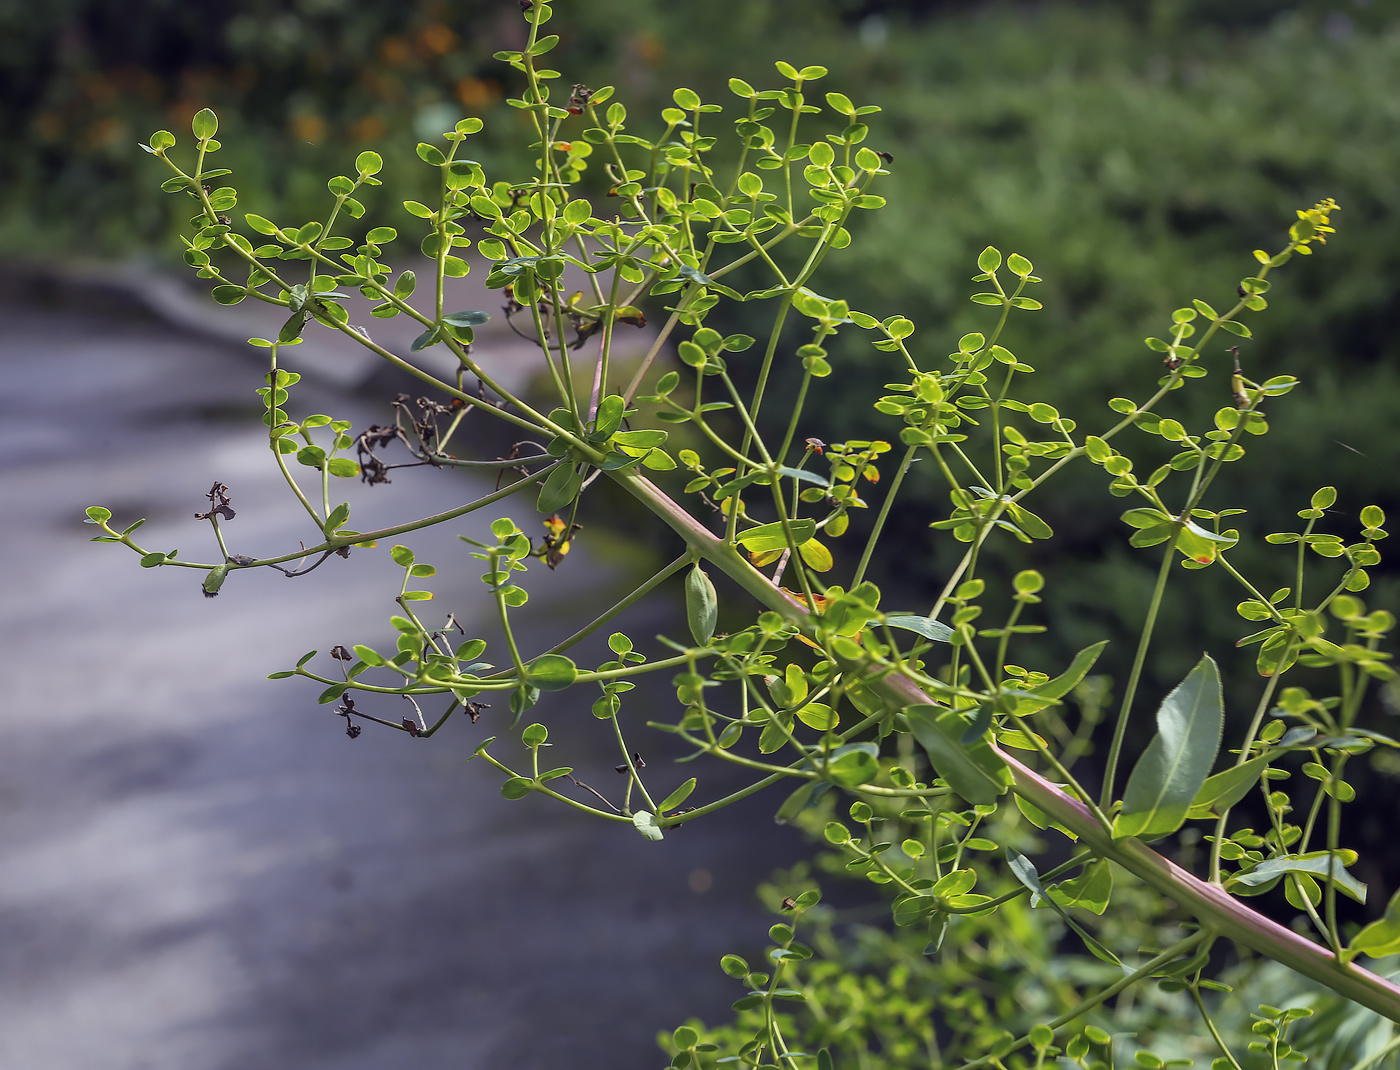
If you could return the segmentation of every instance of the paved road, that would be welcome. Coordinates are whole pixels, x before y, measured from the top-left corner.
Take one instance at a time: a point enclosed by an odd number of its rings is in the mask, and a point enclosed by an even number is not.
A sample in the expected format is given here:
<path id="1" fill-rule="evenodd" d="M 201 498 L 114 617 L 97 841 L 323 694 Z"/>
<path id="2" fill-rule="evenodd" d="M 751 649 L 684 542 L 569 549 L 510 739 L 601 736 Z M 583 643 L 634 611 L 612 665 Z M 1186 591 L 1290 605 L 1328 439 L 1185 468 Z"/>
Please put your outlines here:
<path id="1" fill-rule="evenodd" d="M 307 648 L 385 640 L 397 572 L 383 551 L 361 551 L 292 582 L 272 573 L 234 575 L 217 599 L 204 599 L 187 570 L 142 570 L 124 548 L 89 544 L 82 508 L 103 503 L 124 523 L 145 515 L 147 544 L 207 560 L 209 532 L 192 518 L 214 478 L 230 485 L 238 518 L 227 525 L 234 553 L 265 553 L 307 537 L 271 468 L 253 407 L 261 369 L 229 351 L 153 323 L 34 306 L 0 308 L 0 537 L 0 644 L 7 665 L 0 772 L 0 1067 L 58 1070 L 359 1070 L 662 1066 L 652 1038 L 693 1010 L 716 1020 L 738 992 L 716 967 L 723 951 L 754 951 L 766 927 L 750 889 L 797 849 L 768 819 L 776 800 L 765 798 L 651 844 L 623 826 L 593 822 L 541 800 L 503 801 L 493 771 L 462 759 L 504 720 L 499 709 L 422 741 L 371 726 L 354 742 L 305 681 L 265 682 Z M 587 619 L 626 566 L 591 555 L 586 539 L 558 573 L 531 569 L 537 636 L 563 635 Z M 441 508 L 481 488 L 443 473 L 406 471 L 383 488 L 350 487 L 357 527 Z M 480 587 L 456 532 L 483 532 L 491 516 L 413 540 L 420 558 L 440 566 L 437 603 L 487 634 Z M 538 708 L 568 760 L 607 788 L 618 782 L 582 699 L 559 696 Z M 366 423 L 383 417 L 366 400 L 306 384 L 293 404 Z M 680 633 L 671 602 L 630 617 L 633 634 Z M 639 725 L 666 696 L 641 693 L 628 707 Z M 695 767 L 657 770 L 663 791 Z M 521 524 L 538 522 L 530 507 L 513 506 Z"/>

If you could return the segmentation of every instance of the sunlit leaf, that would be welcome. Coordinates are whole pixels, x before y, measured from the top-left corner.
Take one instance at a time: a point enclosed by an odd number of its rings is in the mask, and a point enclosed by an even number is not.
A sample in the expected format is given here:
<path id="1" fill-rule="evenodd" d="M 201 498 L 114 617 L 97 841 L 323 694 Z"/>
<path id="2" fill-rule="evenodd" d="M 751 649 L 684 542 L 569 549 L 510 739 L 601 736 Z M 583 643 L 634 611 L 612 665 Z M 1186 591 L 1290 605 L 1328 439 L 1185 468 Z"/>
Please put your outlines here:
<path id="1" fill-rule="evenodd" d="M 1123 800 L 1123 809 L 1114 822 L 1114 835 L 1153 838 L 1175 831 L 1184 821 L 1217 756 L 1223 728 L 1223 703 L 1219 673 L 1214 661 L 1205 655 L 1184 680 L 1166 697 L 1157 713 L 1158 731 L 1132 771 Z"/>

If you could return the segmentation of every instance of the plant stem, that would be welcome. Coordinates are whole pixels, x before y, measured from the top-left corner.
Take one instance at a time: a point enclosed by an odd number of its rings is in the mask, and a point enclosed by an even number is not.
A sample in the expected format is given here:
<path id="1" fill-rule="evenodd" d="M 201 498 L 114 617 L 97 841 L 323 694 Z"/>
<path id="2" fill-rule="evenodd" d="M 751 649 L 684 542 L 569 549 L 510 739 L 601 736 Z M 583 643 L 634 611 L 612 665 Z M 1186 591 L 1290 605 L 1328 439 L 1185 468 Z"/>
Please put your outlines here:
<path id="1" fill-rule="evenodd" d="M 630 776 L 629 789 L 632 783 L 639 789 L 650 811 L 655 814 L 658 809 L 640 778 L 632 755 L 625 741 L 616 714 L 609 718 L 612 724 L 617 742 L 622 754 Z"/>
<path id="2" fill-rule="evenodd" d="M 1150 644 L 1156 620 L 1160 610 L 1166 585 L 1175 556 L 1177 538 L 1175 533 L 1167 544 L 1154 589 L 1121 705 L 1105 767 L 1103 788 L 1100 799 L 1100 810 L 1107 811 L 1112 805 L 1116 771 L 1131 710 Z"/>
<path id="3" fill-rule="evenodd" d="M 1057 1030 L 1070 1023 L 1191 949 L 1209 937 L 1209 932 L 1201 931 L 1185 938 L 1165 950 L 1134 971 L 1045 1024 L 1053 1030 Z M 971 1070 L 999 1062 L 1000 1057 L 986 1056 L 964 1064 L 956 1070 Z M 1013 1041 L 1012 1050 L 1030 1043 L 1030 1033 Z"/>
<path id="4" fill-rule="evenodd" d="M 850 583 L 851 589 L 862 582 L 898 492 L 907 473 L 914 462 L 919 446 L 909 446 L 891 484 L 866 543 L 861 559 Z"/>
<path id="5" fill-rule="evenodd" d="M 1208 1012 L 1201 997 L 1198 985 L 1193 984 L 1188 987 L 1192 997 L 1206 1026 L 1222 1054 L 1236 1070 L 1244 1070 L 1223 1039 Z"/>
<path id="6" fill-rule="evenodd" d="M 1235 767 L 1242 765 L 1249 759 L 1249 752 L 1257 736 L 1264 717 L 1271 706 L 1273 695 L 1281 675 L 1277 673 L 1270 677 L 1261 696 L 1239 751 Z M 1220 883 L 1220 855 L 1230 810 L 1224 810 L 1218 819 L 1210 854 L 1209 875 L 1212 883 Z M 1289 651 L 1285 651 L 1286 658 Z"/>
<path id="7" fill-rule="evenodd" d="M 548 654 L 560 653 L 576 644 L 648 594 L 668 578 L 692 561 L 692 555 L 686 552 L 669 564 L 643 584 L 580 630 L 543 653 Z"/>

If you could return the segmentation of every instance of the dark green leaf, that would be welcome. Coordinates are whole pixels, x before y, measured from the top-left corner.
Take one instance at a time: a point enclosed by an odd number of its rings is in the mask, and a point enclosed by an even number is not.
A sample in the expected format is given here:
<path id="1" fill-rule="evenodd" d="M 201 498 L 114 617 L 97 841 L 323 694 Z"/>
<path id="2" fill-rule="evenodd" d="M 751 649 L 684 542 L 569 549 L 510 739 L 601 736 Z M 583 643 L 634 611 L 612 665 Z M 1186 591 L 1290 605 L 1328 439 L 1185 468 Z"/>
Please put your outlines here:
<path id="1" fill-rule="evenodd" d="M 930 617 L 915 615 L 893 614 L 885 616 L 884 621 L 888 626 L 913 631 L 928 639 L 939 642 L 948 642 L 953 632 L 952 628 Z"/>
<path id="2" fill-rule="evenodd" d="M 602 471 L 614 471 L 639 464 L 643 458 L 615 451 L 609 451 L 598 466 Z"/>
<path id="3" fill-rule="evenodd" d="M 1231 883 L 1254 887 L 1266 884 L 1288 873 L 1303 873 L 1326 877 L 1330 871 L 1338 889 L 1360 903 L 1365 903 L 1367 889 L 1365 885 L 1347 872 L 1340 859 L 1332 856 L 1327 851 L 1316 851 L 1301 855 L 1270 859 L 1246 873 L 1234 875 L 1231 879 Z"/>
<path id="4" fill-rule="evenodd" d="M 1105 640 L 1079 651 L 1071 665 L 1063 674 L 1032 689 L 1034 695 L 1055 700 L 1061 699 L 1080 683 L 1101 654 L 1109 641 Z"/>
<path id="5" fill-rule="evenodd" d="M 489 314 L 483 311 L 468 310 L 446 314 L 441 319 L 442 323 L 458 327 L 474 327 L 486 323 L 490 318 Z"/>
<path id="6" fill-rule="evenodd" d="M 824 487 L 830 486 L 830 480 L 816 473 L 801 469 L 784 466 L 777 470 L 779 475 L 814 483 Z"/>
<path id="7" fill-rule="evenodd" d="M 234 305 L 245 299 L 248 293 L 246 287 L 235 285 L 226 284 L 215 286 L 211 292 L 212 298 L 218 303 L 225 305 Z"/>
<path id="8" fill-rule="evenodd" d="M 575 681 L 578 671 L 576 664 L 570 659 L 562 655 L 546 654 L 537 658 L 527 666 L 527 680 L 530 685 L 542 691 L 556 691 L 565 689 Z"/>
<path id="9" fill-rule="evenodd" d="M 717 622 L 717 596 L 713 583 L 697 562 L 687 577 L 685 590 L 687 618 L 690 631 L 695 642 L 702 646 L 709 643 L 714 634 Z"/>
<path id="10" fill-rule="evenodd" d="M 935 770 L 957 794 L 973 804 L 990 804 L 1007 790 L 1012 778 L 1005 763 L 983 738 L 973 745 L 963 745 L 960 741 L 968 725 L 959 712 L 931 705 L 915 705 L 904 711 L 915 737 L 927 752 Z"/>
<path id="11" fill-rule="evenodd" d="M 440 329 L 436 327 L 427 330 L 415 338 L 410 347 L 410 352 L 416 352 L 438 343 L 441 339 Z"/>
<path id="12" fill-rule="evenodd" d="M 577 496 L 583 480 L 583 475 L 576 465 L 567 460 L 550 472 L 543 485 L 537 500 L 537 508 L 540 513 L 552 514 L 560 511 L 570 504 Z"/>
<path id="13" fill-rule="evenodd" d="M 960 743 L 965 746 L 971 745 L 984 736 L 991 725 L 995 711 L 995 703 L 990 700 L 985 700 L 980 704 L 974 717 L 960 739 Z"/>
<path id="14" fill-rule="evenodd" d="M 811 806 L 831 787 L 827 781 L 808 781 L 788 796 L 775 815 L 774 821 L 779 824 L 787 824 L 796 818 L 797 814 Z"/>
<path id="15" fill-rule="evenodd" d="M 1192 801 L 1189 817 L 1196 818 L 1218 815 L 1238 804 L 1259 780 L 1265 766 L 1272 755 L 1264 754 L 1207 778 Z"/>
<path id="16" fill-rule="evenodd" d="M 1032 862 L 1012 848 L 1007 848 L 1006 853 L 1009 865 L 1017 879 L 1033 893 L 1032 902 L 1046 902 L 1084 941 L 1089 950 L 1097 957 L 1105 961 L 1121 966 L 1120 960 L 1075 922 L 1058 902 L 1047 894 Z"/>
<path id="17" fill-rule="evenodd" d="M 1123 809 L 1114 822 L 1114 837 L 1134 836 L 1153 838 L 1171 833 L 1182 825 L 1216 758 L 1223 728 L 1223 706 L 1219 673 L 1214 661 L 1206 655 L 1166 698 L 1157 712 L 1157 732 L 1130 776 L 1123 800 Z"/>
<path id="18" fill-rule="evenodd" d="M 1375 959 L 1400 952 L 1400 891 L 1397 891 L 1392 897 L 1382 918 L 1364 927 L 1352 940 L 1348 950 L 1350 954 L 1363 953 Z"/>

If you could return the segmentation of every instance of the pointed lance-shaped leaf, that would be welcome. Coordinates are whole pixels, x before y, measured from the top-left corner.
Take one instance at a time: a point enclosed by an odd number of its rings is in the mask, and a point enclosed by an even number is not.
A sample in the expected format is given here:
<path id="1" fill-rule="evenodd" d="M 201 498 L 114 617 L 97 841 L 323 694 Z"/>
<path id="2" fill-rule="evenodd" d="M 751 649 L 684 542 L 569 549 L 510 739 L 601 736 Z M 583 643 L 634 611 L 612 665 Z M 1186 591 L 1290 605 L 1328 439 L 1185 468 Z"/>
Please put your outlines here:
<path id="1" fill-rule="evenodd" d="M 1104 640 L 1083 649 L 1075 657 L 1070 667 L 1061 675 L 1031 689 L 1036 696 L 1057 700 L 1063 698 L 1083 680 L 1106 646 L 1108 641 Z"/>
<path id="2" fill-rule="evenodd" d="M 1048 895 L 1032 862 L 1009 846 L 1006 853 L 1009 866 L 1018 880 L 1032 892 L 1032 905 L 1042 902 L 1047 903 L 1084 942 L 1091 953 L 1102 960 L 1118 966 L 1122 965 L 1119 959 L 1074 921 L 1056 899 Z"/>
<path id="3" fill-rule="evenodd" d="M 1189 813 L 1190 818 L 1201 818 L 1219 816 L 1239 803 L 1259 781 L 1265 765 L 1271 760 L 1273 754 L 1262 754 L 1207 778 L 1193 800 Z"/>
<path id="4" fill-rule="evenodd" d="M 1011 777 L 1005 763 L 984 738 L 965 746 L 961 741 L 968 726 L 963 717 L 956 711 L 930 705 L 916 705 L 906 708 L 905 713 L 916 739 L 925 749 L 935 770 L 959 796 L 974 804 L 993 803 L 1008 789 Z"/>
<path id="5" fill-rule="evenodd" d="M 1153 838 L 1171 833 L 1183 824 L 1194 800 L 1208 776 L 1219 749 L 1223 727 L 1223 704 L 1219 672 L 1213 660 L 1206 655 L 1165 699 L 1157 713 L 1157 733 L 1131 773 L 1123 801 L 1123 809 L 1114 822 L 1114 837 L 1135 836 Z"/>
<path id="6" fill-rule="evenodd" d="M 930 617 L 904 614 L 889 614 L 884 619 L 884 623 L 891 627 L 913 631 L 927 639 L 940 642 L 948 642 L 954 631 L 951 627 Z"/>
<path id="7" fill-rule="evenodd" d="M 827 781 L 808 781 L 792 793 L 779 808 L 774 817 L 776 823 L 782 825 L 790 823 L 803 810 L 815 804 L 825 792 L 831 788 L 831 783 Z"/>
<path id="8" fill-rule="evenodd" d="M 680 806 L 689 796 L 693 791 L 697 782 L 693 777 L 683 783 L 664 799 L 658 808 L 658 812 L 665 812 Z"/>
<path id="9" fill-rule="evenodd" d="M 1348 949 L 1349 956 L 1361 953 L 1376 958 L 1400 952 L 1400 889 L 1391 899 L 1382 918 L 1364 927 L 1353 939 Z"/>
<path id="10" fill-rule="evenodd" d="M 1314 875 L 1325 879 L 1330 874 L 1338 889 L 1360 903 L 1365 903 L 1367 891 L 1366 885 L 1346 871 L 1343 858 L 1332 856 L 1328 851 L 1314 851 L 1301 855 L 1280 857 L 1267 860 L 1248 872 L 1231 877 L 1230 883 L 1252 887 L 1264 886 L 1289 873 L 1297 873 Z M 1350 858 L 1354 861 L 1355 855 L 1350 853 Z"/>

